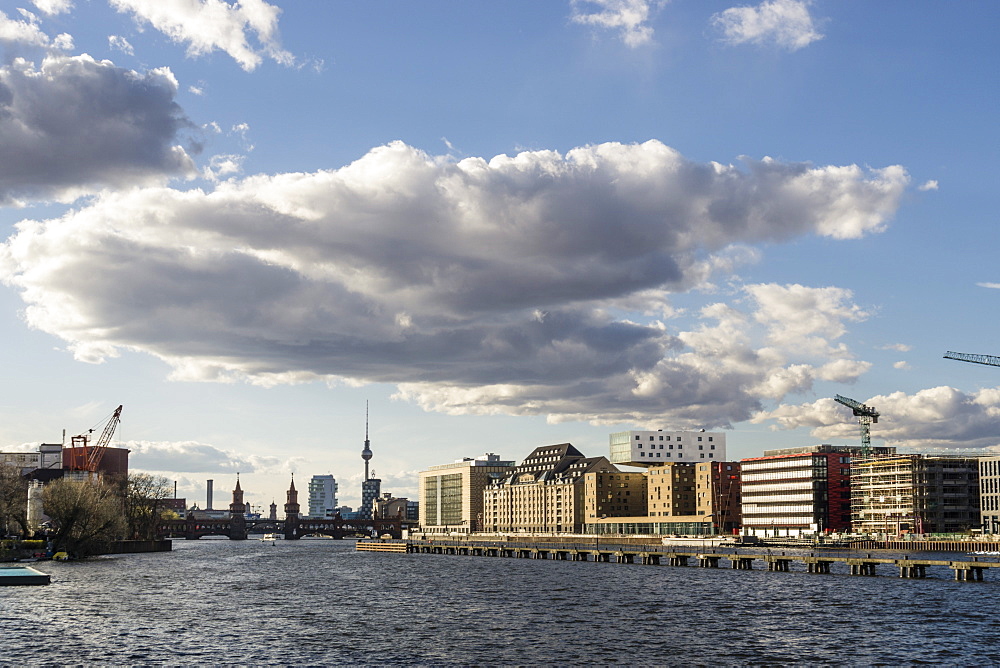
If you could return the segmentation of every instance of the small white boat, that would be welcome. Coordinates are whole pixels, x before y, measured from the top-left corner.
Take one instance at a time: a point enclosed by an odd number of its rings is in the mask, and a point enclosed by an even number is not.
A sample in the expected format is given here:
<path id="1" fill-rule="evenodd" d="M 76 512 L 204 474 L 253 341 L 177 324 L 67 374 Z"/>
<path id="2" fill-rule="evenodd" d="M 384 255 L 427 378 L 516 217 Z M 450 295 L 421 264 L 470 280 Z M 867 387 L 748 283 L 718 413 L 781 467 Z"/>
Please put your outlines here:
<path id="1" fill-rule="evenodd" d="M 268 533 L 263 535 L 261 539 L 262 542 L 270 542 L 274 543 L 279 537 L 278 534 L 272 533 Z"/>

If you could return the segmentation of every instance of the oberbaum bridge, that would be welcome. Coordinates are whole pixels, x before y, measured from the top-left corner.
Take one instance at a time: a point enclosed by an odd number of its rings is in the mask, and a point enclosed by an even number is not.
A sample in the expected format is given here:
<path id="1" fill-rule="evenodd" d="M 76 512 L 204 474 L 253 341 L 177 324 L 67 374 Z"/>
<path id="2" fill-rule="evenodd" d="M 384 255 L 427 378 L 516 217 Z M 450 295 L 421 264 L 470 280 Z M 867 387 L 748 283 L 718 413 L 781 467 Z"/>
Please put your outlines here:
<path id="1" fill-rule="evenodd" d="M 314 519 L 301 517 L 297 491 L 292 478 L 284 507 L 285 520 L 276 520 L 274 503 L 270 519 L 247 519 L 246 514 L 247 507 L 244 501 L 244 494 L 237 475 L 237 480 L 229 510 L 229 518 L 213 519 L 198 518 L 192 511 L 183 519 L 161 521 L 157 528 L 160 537 L 182 537 L 191 540 L 211 535 L 228 537 L 233 540 L 246 540 L 249 534 L 282 534 L 285 539 L 293 540 L 312 535 L 325 536 L 341 539 L 346 536 L 389 537 L 395 539 L 401 539 L 403 527 L 417 523 L 405 519 L 401 516 L 377 518 L 343 519 L 339 513 L 334 518 Z M 365 465 L 364 477 L 365 483 L 374 478 L 368 466 L 373 456 L 368 430 L 368 416 L 366 408 L 365 440 L 361 456 Z M 373 508 L 361 509 L 367 514 L 373 514 Z"/>
<path id="2" fill-rule="evenodd" d="M 213 519 L 196 518 L 190 511 L 185 519 L 162 520 L 158 527 L 158 534 L 163 537 L 181 537 L 191 540 L 207 536 L 224 536 L 234 540 L 246 540 L 249 534 L 281 533 L 285 539 L 293 540 L 312 535 L 327 536 L 337 539 L 355 535 L 376 536 L 389 536 L 396 539 L 402 538 L 402 528 L 412 523 L 399 516 L 389 518 L 343 519 L 338 513 L 334 518 L 322 519 L 302 518 L 293 479 L 287 494 L 287 500 L 284 506 L 285 519 L 247 519 L 246 513 L 247 508 L 243 498 L 244 494 L 238 478 L 227 518 Z"/>

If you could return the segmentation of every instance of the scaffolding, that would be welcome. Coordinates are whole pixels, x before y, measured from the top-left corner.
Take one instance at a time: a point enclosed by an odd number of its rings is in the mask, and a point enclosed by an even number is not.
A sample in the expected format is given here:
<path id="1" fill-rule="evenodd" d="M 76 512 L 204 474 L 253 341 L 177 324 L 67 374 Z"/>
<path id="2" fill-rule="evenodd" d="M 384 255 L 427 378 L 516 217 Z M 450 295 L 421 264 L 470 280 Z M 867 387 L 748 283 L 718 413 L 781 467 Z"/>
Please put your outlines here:
<path id="1" fill-rule="evenodd" d="M 921 454 L 897 454 L 856 458 L 851 463 L 851 511 L 853 531 L 867 534 L 942 533 L 966 531 L 978 523 L 978 459 L 960 454 L 925 455 Z"/>

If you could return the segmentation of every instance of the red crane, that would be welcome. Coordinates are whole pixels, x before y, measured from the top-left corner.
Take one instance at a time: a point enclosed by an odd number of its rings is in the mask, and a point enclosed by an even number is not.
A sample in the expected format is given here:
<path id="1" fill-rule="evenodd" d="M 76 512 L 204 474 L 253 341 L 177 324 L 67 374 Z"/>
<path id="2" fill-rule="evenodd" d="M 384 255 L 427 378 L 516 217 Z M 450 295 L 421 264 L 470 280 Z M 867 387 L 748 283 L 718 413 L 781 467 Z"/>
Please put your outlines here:
<path id="1" fill-rule="evenodd" d="M 72 464 L 74 469 L 92 472 L 97 471 L 106 450 L 120 421 L 123 406 L 119 405 L 105 425 L 101 434 L 93 445 L 89 445 L 90 436 L 96 429 L 90 429 L 84 434 L 71 437 L 71 446 L 82 451 L 80 456 L 74 456 Z"/>

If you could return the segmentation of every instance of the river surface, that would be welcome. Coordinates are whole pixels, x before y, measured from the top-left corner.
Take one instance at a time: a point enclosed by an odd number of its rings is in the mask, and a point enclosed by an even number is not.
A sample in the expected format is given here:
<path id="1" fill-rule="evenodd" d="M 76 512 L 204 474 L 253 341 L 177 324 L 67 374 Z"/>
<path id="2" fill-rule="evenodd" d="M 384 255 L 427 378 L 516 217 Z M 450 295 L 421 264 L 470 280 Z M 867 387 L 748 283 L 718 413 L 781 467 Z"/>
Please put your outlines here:
<path id="1" fill-rule="evenodd" d="M 357 553 L 349 540 L 262 541 L 175 540 L 173 552 L 103 557 L 81 562 L 34 564 L 53 577 L 49 587 L 0 587 L 0 665 L 81 664 L 401 665 L 594 664 L 691 665 L 1000 665 L 1000 569 L 986 572 L 986 582 L 954 582 L 949 570 L 932 570 L 927 580 L 899 580 L 888 566 L 876 577 L 771 572 L 718 569 L 416 554 Z"/>

